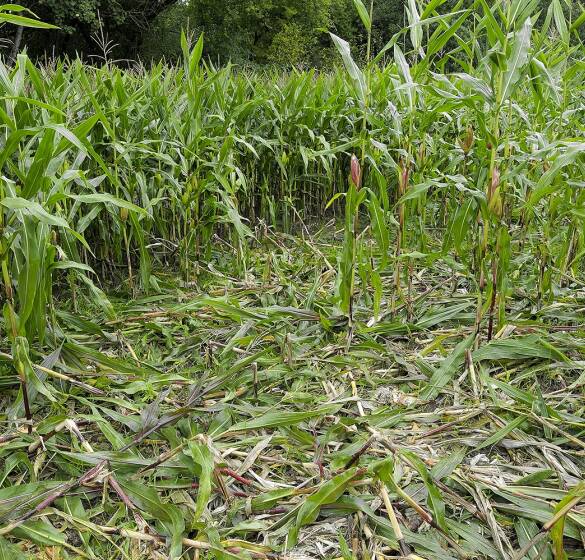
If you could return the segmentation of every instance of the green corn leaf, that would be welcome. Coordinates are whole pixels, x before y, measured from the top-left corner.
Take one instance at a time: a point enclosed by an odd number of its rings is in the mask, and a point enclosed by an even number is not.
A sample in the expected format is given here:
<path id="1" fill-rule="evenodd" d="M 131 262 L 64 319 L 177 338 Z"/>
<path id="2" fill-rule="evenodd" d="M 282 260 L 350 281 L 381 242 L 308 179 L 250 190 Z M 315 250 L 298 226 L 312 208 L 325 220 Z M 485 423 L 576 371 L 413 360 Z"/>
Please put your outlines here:
<path id="1" fill-rule="evenodd" d="M 578 31 L 581 26 L 585 23 L 585 10 L 583 10 L 583 11 L 575 20 L 572 24 L 570 28 L 571 31 Z"/>
<path id="2" fill-rule="evenodd" d="M 566 22 L 564 13 L 563 8 L 559 0 L 553 0 L 551 6 L 552 6 L 553 14 L 555 25 L 563 42 L 567 44 L 569 43 L 570 32 Z"/>
<path id="3" fill-rule="evenodd" d="M 0 12 L 4 12 L 7 11 L 19 13 L 25 11 L 32 15 L 35 15 L 32 11 L 28 9 L 21 5 L 13 3 L 6 3 L 8 4 L 4 4 L 0 5 Z"/>
<path id="4" fill-rule="evenodd" d="M 198 469 L 198 482 L 199 484 L 197 496 L 196 509 L 194 514 L 195 520 L 199 519 L 207 507 L 211 495 L 212 487 L 212 475 L 215 467 L 213 456 L 208 445 L 204 440 L 200 441 L 189 441 L 189 448 L 190 454 L 194 462 Z"/>
<path id="5" fill-rule="evenodd" d="M 31 541 L 41 546 L 62 546 L 67 542 L 65 535 L 60 532 L 47 520 L 37 520 L 33 521 L 28 521 L 11 531 L 14 536 L 27 541 Z"/>
<path id="6" fill-rule="evenodd" d="M 329 405 L 313 410 L 298 412 L 288 412 L 284 411 L 276 412 L 270 412 L 252 419 L 239 422 L 229 428 L 229 433 L 252 430 L 256 429 L 295 425 L 306 420 L 326 414 L 333 413 L 338 407 L 338 405 Z"/>
<path id="7" fill-rule="evenodd" d="M 316 520 L 322 507 L 329 504 L 335 503 L 344 493 L 348 485 L 358 474 L 358 468 L 352 468 L 336 476 L 322 485 L 319 490 L 307 498 L 299 510 L 294 524 L 289 533 L 289 547 L 294 547 L 298 540 L 298 533 L 302 527 Z"/>
<path id="8" fill-rule="evenodd" d="M 445 504 L 440 493 L 424 463 L 418 456 L 411 452 L 406 451 L 402 451 L 401 455 L 407 458 L 409 462 L 417 471 L 421 477 L 428 493 L 427 503 L 433 514 L 433 516 L 438 525 L 447 531 L 447 527 L 445 513 Z"/>
<path id="9" fill-rule="evenodd" d="M 531 211 L 537 203 L 545 197 L 555 192 L 560 187 L 553 182 L 561 170 L 574 163 L 579 156 L 585 151 L 585 143 L 579 142 L 571 142 L 565 146 L 561 146 L 559 150 L 560 153 L 555 157 L 550 167 L 540 178 L 537 184 L 533 190 L 529 199 L 525 206 Z"/>
<path id="10" fill-rule="evenodd" d="M 549 479 L 554 478 L 556 472 L 551 469 L 544 469 L 535 472 L 519 479 L 513 484 L 520 486 L 534 486 Z"/>
<path id="11" fill-rule="evenodd" d="M 477 350 L 473 354 L 473 358 L 478 361 L 485 360 L 495 361 L 506 360 L 522 360 L 534 358 L 563 361 L 569 360 L 562 352 L 550 343 L 535 335 L 526 335 L 528 336 L 506 339 L 497 339 L 491 341 Z"/>
<path id="12" fill-rule="evenodd" d="M 389 233 L 385 218 L 384 212 L 376 195 L 370 191 L 368 202 L 368 204 L 372 229 L 382 256 L 381 267 L 385 268 L 390 245 Z"/>
<path id="13" fill-rule="evenodd" d="M 562 515 L 559 519 L 551 528 L 550 533 L 553 546 L 553 554 L 554 560 L 567 560 L 568 557 L 564 545 L 565 523 L 566 515 Z M 577 500 L 582 500 L 585 496 L 585 483 L 581 482 L 576 487 L 569 491 L 566 497 L 561 500 L 554 509 L 555 514 L 560 511 L 571 502 L 577 503 Z"/>
<path id="14" fill-rule="evenodd" d="M 142 483 L 125 478 L 119 478 L 118 482 L 134 505 L 142 511 L 147 513 L 157 519 L 161 519 L 168 520 L 169 518 L 166 512 L 166 505 L 163 504 L 156 490 L 149 486 Z"/>
<path id="15" fill-rule="evenodd" d="M 2 537 L 0 537 L 0 560 L 30 560 L 30 555 L 24 553 L 21 549 L 16 546 L 12 544 Z"/>
<path id="16" fill-rule="evenodd" d="M 406 10 L 410 31 L 410 36 L 413 47 L 416 52 L 423 53 L 422 47 L 423 31 L 420 21 L 420 17 L 416 3 L 416 0 L 408 0 L 408 4 Z"/>
<path id="17" fill-rule="evenodd" d="M 446 24 L 443 26 L 439 26 L 429 39 L 427 46 L 427 51 L 426 55 L 427 59 L 435 54 L 440 52 L 468 19 L 470 12 L 465 11 L 454 23 Z"/>
<path id="18" fill-rule="evenodd" d="M 21 102 L 44 109 L 62 117 L 66 117 L 65 113 L 56 107 L 48 103 L 41 101 L 40 100 L 22 96 L 5 96 L 0 99 L 5 100 L 10 100 L 17 101 Z M 28 58 L 24 59 L 28 62 Z"/>
<path id="19" fill-rule="evenodd" d="M 14 14 L 10 14 L 5 12 L 0 12 L 0 23 L 7 23 L 19 26 L 42 29 L 58 29 L 58 27 L 51 24 L 46 23 L 30 18 Z"/>
<path id="20" fill-rule="evenodd" d="M 371 33 L 372 24 L 370 16 L 367 9 L 364 4 L 362 0 L 353 0 L 354 5 L 363 24 L 367 31 Z"/>
<path id="21" fill-rule="evenodd" d="M 508 25 L 517 29 L 519 27 L 525 23 L 526 19 L 531 17 L 534 12 L 539 8 L 539 0 L 512 0 L 509 10 L 508 21 Z"/>
<path id="22" fill-rule="evenodd" d="M 440 481 L 451 475 L 456 468 L 461 464 L 467 453 L 466 449 L 461 447 L 452 452 L 435 464 L 431 470 L 431 474 L 433 478 Z"/>
<path id="23" fill-rule="evenodd" d="M 169 560 L 177 560 L 181 558 L 183 554 L 183 537 L 185 530 L 185 519 L 182 510 L 176 505 L 165 503 L 164 508 L 167 519 L 158 519 L 159 522 L 164 528 L 163 534 L 167 534 L 171 537 L 169 549 Z"/>
<path id="24" fill-rule="evenodd" d="M 88 204 L 110 204 L 117 207 L 127 209 L 130 211 L 135 212 L 146 217 L 147 213 L 146 210 L 124 199 L 105 193 L 96 193 L 94 194 L 87 194 L 83 195 L 69 194 L 68 197 L 80 202 Z"/>
<path id="25" fill-rule="evenodd" d="M 329 33 L 335 45 L 343 60 L 345 67 L 353 82 L 360 101 L 365 102 L 366 94 L 366 85 L 365 78 L 361 70 L 352 58 L 349 43 L 332 33 Z"/>
<path id="26" fill-rule="evenodd" d="M 53 148 L 55 133 L 51 130 L 44 134 L 36 152 L 35 157 L 27 175 L 22 192 L 22 198 L 29 199 L 39 192 L 43 190 L 47 183 L 47 179 L 45 177 L 45 173 L 53 158 Z"/>
<path id="27" fill-rule="evenodd" d="M 435 398 L 448 383 L 457 373 L 460 366 L 464 361 L 465 352 L 471 347 L 475 339 L 475 334 L 472 334 L 458 344 L 448 357 L 444 359 L 440 367 L 435 372 L 427 384 L 423 388 L 421 392 L 421 398 L 428 400 Z"/>
<path id="28" fill-rule="evenodd" d="M 353 560 L 354 557 L 343 534 L 341 532 L 339 533 L 338 534 L 338 538 L 340 549 L 342 554 L 343 560 Z"/>
<path id="29" fill-rule="evenodd" d="M 44 209 L 39 203 L 19 197 L 8 197 L 1 200 L 0 204 L 6 208 L 16 211 L 21 211 L 23 216 L 32 216 L 43 223 L 59 227 L 68 228 L 68 223 L 63 218 L 51 214 Z"/>
<path id="30" fill-rule="evenodd" d="M 463 245 L 464 241 L 472 233 L 472 220 L 477 216 L 476 204 L 473 199 L 469 199 L 462 205 L 458 209 L 449 224 L 447 234 L 444 239 L 443 248 L 444 252 L 448 250 L 452 245 L 462 258 L 466 257 Z"/>
<path id="31" fill-rule="evenodd" d="M 532 29 L 532 23 L 529 17 L 524 23 L 521 29 L 515 34 L 510 57 L 507 63 L 507 69 L 503 77 L 502 88 L 500 92 L 500 101 L 504 103 L 511 95 L 515 86 L 521 78 L 521 70 L 529 61 L 530 53 L 529 53 Z"/>
<path id="32" fill-rule="evenodd" d="M 193 49 L 189 58 L 189 69 L 191 77 L 195 76 L 200 63 L 203 51 L 204 41 L 204 35 L 205 34 L 201 33 Z"/>
<path id="33" fill-rule="evenodd" d="M 421 14 L 421 20 L 425 20 L 442 5 L 447 1 L 445 0 L 430 0 L 424 8 Z"/>
<path id="34" fill-rule="evenodd" d="M 407 99 L 408 98 L 410 110 L 414 111 L 414 85 L 411 74 L 409 65 L 400 47 L 396 44 L 394 47 L 394 56 L 397 66 L 405 86 Z"/>
<path id="35" fill-rule="evenodd" d="M 519 416 L 513 420 L 486 439 L 476 447 L 476 451 L 477 450 L 483 449 L 497 444 L 514 430 L 520 427 L 526 421 L 526 417 L 522 416 Z"/>
<path id="36" fill-rule="evenodd" d="M 458 78 L 468 87 L 474 92 L 484 97 L 486 101 L 493 102 L 494 96 L 492 89 L 481 79 L 470 75 L 466 73 L 457 73 L 453 74 Z"/>
<path id="37" fill-rule="evenodd" d="M 480 23 L 480 26 L 485 27 L 490 44 L 490 46 L 494 47 L 499 43 L 502 47 L 505 43 L 505 34 L 498 23 L 492 10 L 497 9 L 500 2 L 496 2 L 490 7 L 487 2 L 487 0 L 478 0 L 484 12 L 484 16 Z"/>

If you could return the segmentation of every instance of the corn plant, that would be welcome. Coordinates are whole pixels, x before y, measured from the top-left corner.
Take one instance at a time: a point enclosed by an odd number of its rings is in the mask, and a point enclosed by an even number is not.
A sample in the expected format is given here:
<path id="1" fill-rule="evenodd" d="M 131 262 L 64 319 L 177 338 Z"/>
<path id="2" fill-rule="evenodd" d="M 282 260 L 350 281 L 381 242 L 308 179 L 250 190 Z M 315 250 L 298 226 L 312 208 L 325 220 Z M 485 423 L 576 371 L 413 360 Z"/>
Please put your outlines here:
<path id="1" fill-rule="evenodd" d="M 184 35 L 182 64 L 124 71 L 108 63 L 98 68 L 60 60 L 40 69 L 22 54 L 13 67 L 0 67 L 2 132 L 2 278 L 4 292 L 29 339 L 44 341 L 55 293 L 72 287 L 75 297 L 88 295 L 105 313 L 113 313 L 101 289 L 113 281 L 134 296 L 157 289 L 156 269 L 176 265 L 189 284 L 212 257 L 215 242 L 238 257 L 238 270 L 245 272 L 258 219 L 290 234 L 324 212 L 347 218 L 346 199 L 350 155 L 356 153 L 362 173 L 359 197 L 349 203 L 353 214 L 344 251 L 347 259 L 336 296 L 346 316 L 358 301 L 378 317 L 384 312 L 380 286 L 390 264 L 394 282 L 389 308 L 411 308 L 413 276 L 441 258 L 456 276 L 462 272 L 476 284 L 478 332 L 483 324 L 488 339 L 505 324 L 507 295 L 514 289 L 509 264 L 542 232 L 542 241 L 534 251 L 539 264 L 538 294 L 541 302 L 551 297 L 555 287 L 579 272 L 583 253 L 579 196 L 573 187 L 563 187 L 563 176 L 580 169 L 582 148 L 578 141 L 580 106 L 574 92 L 580 76 L 581 45 L 576 35 L 583 18 L 567 21 L 558 1 L 552 3 L 538 29 L 533 1 L 491 4 L 478 0 L 471 6 L 457 2 L 452 13 L 439 13 L 442 2 L 408 3 L 407 26 L 379 53 L 367 52 L 363 68 L 352 58 L 349 44 L 333 36 L 345 68 L 328 74 L 256 72 L 216 67 L 202 60 L 203 37 L 191 45 Z M 372 34 L 372 4 L 355 3 L 366 32 Z M 437 230 L 444 230 L 440 249 L 432 242 Z M 553 235 L 555 219 L 566 224 Z M 390 53 L 394 56 L 388 65 L 380 64 Z"/>
<path id="2" fill-rule="evenodd" d="M 106 59 L 94 67 L 75 60 L 36 64 L 23 53 L 0 67 L 0 318 L 0 557 L 21 559 L 50 546 L 51 556 L 133 557 L 146 551 L 167 557 L 274 558 L 300 542 L 304 554 L 347 558 L 396 555 L 425 558 L 561 558 L 582 556 L 583 492 L 583 296 L 585 264 L 584 51 L 579 32 L 585 16 L 563 0 L 555 0 L 541 13 L 535 0 L 457 1 L 406 1 L 405 26 L 377 53 L 371 43 L 375 4 L 353 1 L 368 38 L 367 52 L 358 58 L 341 36 L 331 35 L 341 65 L 327 72 L 290 72 L 215 66 L 203 58 L 204 37 L 182 36 L 182 59 L 176 63 L 120 69 Z M 24 9 L 0 5 L 0 20 L 23 25 Z"/>

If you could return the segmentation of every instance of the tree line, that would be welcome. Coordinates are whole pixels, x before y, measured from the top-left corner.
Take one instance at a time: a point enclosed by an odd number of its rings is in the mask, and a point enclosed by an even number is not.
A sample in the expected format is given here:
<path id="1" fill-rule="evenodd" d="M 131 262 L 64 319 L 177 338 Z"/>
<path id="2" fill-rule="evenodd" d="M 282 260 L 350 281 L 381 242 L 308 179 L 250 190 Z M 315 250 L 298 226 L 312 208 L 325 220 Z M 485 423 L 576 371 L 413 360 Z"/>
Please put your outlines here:
<path id="1" fill-rule="evenodd" d="M 171 60 L 180 57 L 180 33 L 184 28 L 194 37 L 205 33 L 205 56 L 213 62 L 222 64 L 229 61 L 239 64 L 294 66 L 326 66 L 334 56 L 327 30 L 351 40 L 357 48 L 365 47 L 366 39 L 352 0 L 116 0 L 28 0 L 26 4 L 41 20 L 59 26 L 56 30 L 17 29 L 11 26 L 0 28 L 1 48 L 6 56 L 15 40 L 34 58 L 61 56 L 97 59 L 106 55 L 113 60 Z M 404 0 L 374 0 L 375 20 L 374 43 L 382 46 L 404 23 Z"/>
<path id="2" fill-rule="evenodd" d="M 53 30 L 24 29 L 10 26 L 0 27 L 0 52 L 14 52 L 23 47 L 32 58 L 75 57 L 98 61 L 105 57 L 122 63 L 142 60 L 146 62 L 178 59 L 181 53 L 180 38 L 181 30 L 186 30 L 193 38 L 205 33 L 205 57 L 216 64 L 233 63 L 247 65 L 273 65 L 281 67 L 328 67 L 335 58 L 328 30 L 349 41 L 358 59 L 365 54 L 367 39 L 352 0 L 116 0 L 28 0 L 25 5 L 43 21 L 59 27 Z M 374 21 L 371 52 L 378 52 L 395 34 L 407 24 L 406 11 L 408 0 L 373 0 Z M 473 7 L 474 0 L 442 0 L 435 3 L 443 12 Z M 533 0 L 540 3 L 545 14 L 549 0 Z"/>

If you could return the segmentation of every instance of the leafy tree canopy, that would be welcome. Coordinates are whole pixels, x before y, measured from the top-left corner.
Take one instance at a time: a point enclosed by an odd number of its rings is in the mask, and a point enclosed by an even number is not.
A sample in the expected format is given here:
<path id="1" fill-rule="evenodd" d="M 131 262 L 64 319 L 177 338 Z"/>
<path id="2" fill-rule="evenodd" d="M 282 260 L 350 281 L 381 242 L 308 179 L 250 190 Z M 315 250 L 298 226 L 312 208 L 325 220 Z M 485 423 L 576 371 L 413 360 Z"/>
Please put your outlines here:
<path id="1" fill-rule="evenodd" d="M 104 56 L 104 47 L 111 59 L 174 60 L 181 56 L 180 36 L 182 28 L 195 36 L 205 33 L 205 56 L 214 62 L 261 65 L 272 64 L 282 67 L 327 67 L 337 56 L 332 47 L 327 31 L 332 31 L 350 42 L 355 58 L 364 59 L 367 37 L 352 0 L 28 0 L 27 6 L 45 22 L 59 26 L 58 30 L 27 29 L 18 33 L 12 25 L 0 29 L 6 41 L 19 37 L 31 56 L 60 55 Z M 407 25 L 405 6 L 407 0 L 374 0 L 372 52 L 378 52 L 394 34 Z M 475 0 L 445 0 L 439 3 L 441 11 L 472 8 Z M 549 11 L 549 0 L 538 0 L 542 7 L 541 18 Z M 371 0 L 363 0 L 369 9 Z M 416 1 L 419 6 L 427 3 Z"/>
<path id="2" fill-rule="evenodd" d="M 179 0 L 29 0 L 24 4 L 43 21 L 56 25 L 59 29 L 50 31 L 40 30 L 25 30 L 23 42 L 31 55 L 53 54 L 74 56 L 78 54 L 86 56 L 102 53 L 102 46 L 95 42 L 101 28 L 113 48 L 111 55 L 115 58 L 130 58 L 135 56 L 142 41 L 155 18 Z M 14 33 L 14 29 L 3 28 L 0 32 L 9 36 Z"/>

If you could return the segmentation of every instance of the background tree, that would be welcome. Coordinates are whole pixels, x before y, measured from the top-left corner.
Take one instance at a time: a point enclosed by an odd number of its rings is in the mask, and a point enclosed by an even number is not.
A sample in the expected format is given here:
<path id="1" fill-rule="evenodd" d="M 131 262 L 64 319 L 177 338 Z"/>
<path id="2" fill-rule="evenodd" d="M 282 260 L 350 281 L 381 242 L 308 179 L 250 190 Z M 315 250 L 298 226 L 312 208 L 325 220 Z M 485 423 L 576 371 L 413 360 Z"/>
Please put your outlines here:
<path id="1" fill-rule="evenodd" d="M 180 55 L 179 31 L 182 26 L 197 34 L 205 32 L 205 55 L 215 63 L 224 63 L 228 61 L 241 64 L 275 64 L 282 67 L 298 66 L 327 66 L 336 58 L 327 31 L 332 31 L 350 42 L 358 59 L 365 54 L 367 38 L 352 0 L 190 0 L 188 4 L 179 3 L 159 16 L 154 24 L 155 35 L 163 40 L 155 42 L 146 36 L 141 53 L 146 59 Z M 374 0 L 374 11 L 373 48 L 380 49 L 403 26 L 404 14 L 404 1 Z"/>
<path id="2" fill-rule="evenodd" d="M 173 61 L 179 60 L 182 55 L 181 44 L 181 34 L 182 30 L 190 34 L 196 31 L 194 19 L 187 3 L 178 2 L 165 10 L 158 15 L 150 25 L 149 31 L 143 35 L 142 43 L 138 54 L 141 59 L 147 62 L 160 60 Z M 156 41 L 151 39 L 156 37 Z"/>
<path id="3" fill-rule="evenodd" d="M 182 28 L 196 36 L 205 32 L 205 56 L 215 63 L 225 64 L 228 60 L 238 64 L 255 65 L 271 64 L 282 68 L 301 67 L 327 68 L 337 60 L 327 31 L 331 31 L 350 42 L 355 59 L 364 61 L 367 37 L 352 0 L 28 0 L 27 5 L 43 21 L 59 26 L 59 30 L 45 31 L 26 29 L 20 41 L 22 30 L 14 26 L 0 27 L 0 46 L 4 45 L 5 53 L 17 52 L 19 47 L 26 47 L 29 54 L 34 57 L 67 55 L 73 57 L 79 54 L 86 58 L 104 53 L 95 40 L 96 32 L 101 28 L 114 47 L 110 55 L 112 59 L 175 60 L 181 57 L 180 36 Z M 405 15 L 406 0 L 374 0 L 374 13 L 372 35 L 372 52 L 377 53 L 407 22 Z M 437 7 L 441 12 L 473 8 L 475 0 L 446 0 Z M 545 17 L 551 3 L 547 0 L 538 0 L 541 4 L 541 20 Z M 456 47 L 458 41 L 454 37 L 445 48 L 449 50 Z M 457 32 L 461 38 L 472 31 L 463 27 Z M 408 34 L 404 34 L 404 50 L 409 51 Z M 567 17 L 571 11 L 570 2 L 563 2 Z M 572 17 L 577 17 L 578 3 L 573 3 Z M 420 7 L 429 3 L 416 1 Z M 465 25 L 471 25 L 471 17 Z"/>
<path id="4" fill-rule="evenodd" d="M 288 48 L 296 62 L 316 63 L 321 55 L 315 50 L 323 33 L 330 23 L 331 0 L 191 0 L 190 12 L 198 30 L 204 31 L 206 36 L 205 48 L 207 54 L 212 60 L 242 62 L 251 62 L 261 64 L 269 62 L 285 62 L 284 54 Z"/>
<path id="5" fill-rule="evenodd" d="M 114 46 L 112 53 L 113 58 L 132 58 L 136 55 L 146 33 L 157 16 L 179 1 L 177 0 L 27 0 L 26 5 L 43 21 L 60 27 L 52 31 L 24 30 L 21 46 L 25 46 L 32 56 L 55 55 L 75 56 L 79 54 L 85 57 L 101 53 L 100 47 L 92 37 L 99 29 L 101 20 L 104 31 Z M 11 40 L 16 30 L 3 29 L 1 33 L 6 33 Z"/>

